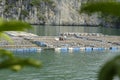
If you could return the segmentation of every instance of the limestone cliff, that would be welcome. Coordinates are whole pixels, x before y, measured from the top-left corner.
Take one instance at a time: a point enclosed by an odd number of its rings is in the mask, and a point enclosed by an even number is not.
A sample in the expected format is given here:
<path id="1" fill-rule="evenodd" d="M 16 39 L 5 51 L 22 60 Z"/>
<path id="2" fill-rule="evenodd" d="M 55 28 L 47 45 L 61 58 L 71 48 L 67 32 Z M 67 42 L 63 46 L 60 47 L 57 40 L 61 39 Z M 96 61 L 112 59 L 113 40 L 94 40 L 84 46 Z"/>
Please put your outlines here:
<path id="1" fill-rule="evenodd" d="M 95 14 L 91 16 L 89 16 L 86 14 L 79 14 L 78 11 L 80 9 L 81 5 L 82 5 L 88 0 L 1 0 L 0 3 L 0 16 L 7 19 L 15 19 L 19 20 L 19 19 L 30 23 L 33 24 L 45 24 L 43 23 L 50 25 L 98 25 L 100 24 L 100 20 L 99 20 L 97 15 Z"/>

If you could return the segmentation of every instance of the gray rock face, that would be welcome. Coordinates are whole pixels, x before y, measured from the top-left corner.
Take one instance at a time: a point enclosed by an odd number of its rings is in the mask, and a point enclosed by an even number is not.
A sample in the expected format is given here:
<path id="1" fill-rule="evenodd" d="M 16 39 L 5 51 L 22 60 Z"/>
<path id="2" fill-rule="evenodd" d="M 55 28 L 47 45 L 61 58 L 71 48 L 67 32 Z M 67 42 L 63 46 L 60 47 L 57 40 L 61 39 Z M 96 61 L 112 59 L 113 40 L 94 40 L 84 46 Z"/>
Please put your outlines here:
<path id="1" fill-rule="evenodd" d="M 79 14 L 78 10 L 80 9 L 81 5 L 87 1 L 88 0 L 53 0 L 54 2 L 55 3 L 51 3 L 51 5 L 44 2 L 41 2 L 39 6 L 33 5 L 31 7 L 31 0 L 14 0 L 14 5 L 10 2 L 12 1 L 10 0 L 4 0 L 0 2 L 0 16 L 4 17 L 2 18 L 11 19 L 18 19 L 28 22 L 32 24 L 39 24 L 43 23 L 44 25 L 44 23 L 49 25 L 98 25 L 100 24 L 100 20 L 98 18 L 97 14 L 91 15 L 93 16 L 89 16 L 86 14 Z M 6 2 L 4 1 L 7 1 L 8 4 L 7 5 L 5 4 Z M 11 6 L 12 4 L 13 6 Z"/>
<path id="2" fill-rule="evenodd" d="M 53 16 L 50 17 L 53 19 L 48 20 L 48 23 L 51 23 L 61 25 L 99 25 L 100 21 L 97 17 L 98 17 L 97 14 L 91 15 L 93 16 L 89 16 L 86 14 L 79 14 L 78 10 L 79 10 L 83 2 L 84 4 L 85 0 L 54 0 L 56 5 L 55 11 Z"/>

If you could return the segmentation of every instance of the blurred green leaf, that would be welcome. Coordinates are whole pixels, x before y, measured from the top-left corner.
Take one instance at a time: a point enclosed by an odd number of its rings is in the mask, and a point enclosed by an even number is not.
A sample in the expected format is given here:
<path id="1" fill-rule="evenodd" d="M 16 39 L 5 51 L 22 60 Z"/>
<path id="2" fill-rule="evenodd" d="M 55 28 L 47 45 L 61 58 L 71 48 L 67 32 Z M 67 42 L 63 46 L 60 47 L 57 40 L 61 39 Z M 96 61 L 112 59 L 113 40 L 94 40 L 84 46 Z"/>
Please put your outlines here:
<path id="1" fill-rule="evenodd" d="M 116 16 L 120 16 L 120 2 L 112 1 L 92 1 L 94 2 L 90 2 L 83 5 L 80 11 L 80 14 L 82 12 L 90 14 L 89 13 L 99 12 L 107 14 L 115 15 Z"/>
<path id="2" fill-rule="evenodd" d="M 0 49 L 0 58 L 8 57 L 9 58 L 13 58 L 14 57 L 13 53 L 12 53 L 9 51 L 2 49 Z"/>
<path id="3" fill-rule="evenodd" d="M 120 78 L 120 55 L 118 56 L 104 64 L 99 73 L 98 80 L 114 80 L 112 79 L 116 76 L 119 76 Z"/>
<path id="4" fill-rule="evenodd" d="M 14 54 L 12 52 L 4 50 L 5 49 L 0 49 L 0 69 L 4 69 L 9 68 L 13 70 L 13 71 L 17 71 L 21 70 L 24 66 L 30 66 L 37 67 L 41 67 L 41 65 L 42 65 L 40 61 L 32 59 L 29 58 L 25 59 L 18 57 L 14 56 Z M 31 25 L 25 22 L 13 20 L 8 21 L 3 19 L 0 19 L 0 38 L 2 38 L 3 40 L 3 38 L 12 42 L 11 38 L 6 34 L 2 32 L 6 31 L 23 31 L 23 30 L 32 28 Z"/>
<path id="5" fill-rule="evenodd" d="M 0 69 L 3 69 L 10 68 L 14 71 L 18 71 L 22 69 L 24 66 L 28 66 L 37 67 L 38 68 L 42 66 L 42 63 L 40 61 L 29 58 L 26 59 L 25 57 L 25 59 L 23 58 L 18 57 L 14 56 L 12 52 L 4 50 L 5 49 L 0 49 Z"/>
<path id="6" fill-rule="evenodd" d="M 3 69 L 10 68 L 15 71 L 19 71 L 20 70 L 25 66 L 30 66 L 37 67 L 38 68 L 42 66 L 42 63 L 39 61 L 28 58 L 29 59 L 18 58 L 20 57 L 15 57 L 13 58 L 8 58 L 3 60 L 0 64 L 0 69 Z"/>
<path id="7" fill-rule="evenodd" d="M 7 40 L 12 43 L 13 43 L 13 40 L 6 34 L 2 32 L 0 32 L 0 38 Z"/>
<path id="8" fill-rule="evenodd" d="M 120 16 L 120 2 L 118 2 L 115 0 L 101 0 L 95 1 L 91 0 L 90 2 L 85 4 L 86 5 L 82 5 L 82 7 L 80 13 L 82 12 L 90 14 L 95 12 L 99 12 L 107 14 L 116 16 Z M 111 60 L 105 63 L 102 67 L 100 71 L 98 76 L 98 80 L 113 80 L 115 76 L 118 76 L 120 80 L 120 55 Z"/>
<path id="9" fill-rule="evenodd" d="M 23 30 L 32 28 L 33 27 L 29 24 L 25 22 L 13 20 L 8 21 L 6 20 L 0 19 L 0 32 L 5 31 L 23 31 Z"/>
<path id="10" fill-rule="evenodd" d="M 22 67 L 21 65 L 15 65 L 11 66 L 11 69 L 14 71 L 19 71 L 23 68 Z"/>

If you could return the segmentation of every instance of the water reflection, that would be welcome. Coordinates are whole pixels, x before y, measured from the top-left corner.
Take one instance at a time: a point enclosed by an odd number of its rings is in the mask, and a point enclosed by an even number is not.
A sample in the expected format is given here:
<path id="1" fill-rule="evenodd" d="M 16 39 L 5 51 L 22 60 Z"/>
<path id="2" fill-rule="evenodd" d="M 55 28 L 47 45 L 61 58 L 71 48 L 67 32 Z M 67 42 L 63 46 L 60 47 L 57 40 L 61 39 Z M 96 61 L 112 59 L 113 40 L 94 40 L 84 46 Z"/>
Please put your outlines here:
<path id="1" fill-rule="evenodd" d="M 0 73 L 0 80 L 97 80 L 97 78 L 98 72 L 102 65 L 108 60 L 112 58 L 117 55 L 119 55 L 119 52 L 114 53 L 105 51 L 106 52 L 96 52 L 88 53 L 86 54 L 85 52 L 73 53 L 66 53 L 68 54 L 61 53 L 57 53 L 53 51 L 47 50 L 49 51 L 42 51 L 41 53 L 35 54 L 30 54 L 18 55 L 16 56 L 23 57 L 31 57 L 35 59 L 41 60 L 43 64 L 43 67 L 41 68 L 36 69 L 32 67 L 27 67 L 21 71 L 17 73 L 7 70 L 1 70 Z"/>
<path id="2" fill-rule="evenodd" d="M 110 28 L 100 28 L 100 32 L 104 34 L 111 35 L 116 35 L 120 36 L 120 29 Z"/>
<path id="3" fill-rule="evenodd" d="M 33 29 L 28 31 L 29 32 L 36 34 L 40 36 L 57 36 L 61 33 L 68 32 L 74 32 L 78 33 L 76 32 L 83 33 L 101 33 L 109 35 L 120 35 L 120 30 L 119 29 L 107 28 L 99 27 L 95 27 L 81 26 L 44 26 L 36 25 L 38 26 L 34 25 L 33 24 Z"/>

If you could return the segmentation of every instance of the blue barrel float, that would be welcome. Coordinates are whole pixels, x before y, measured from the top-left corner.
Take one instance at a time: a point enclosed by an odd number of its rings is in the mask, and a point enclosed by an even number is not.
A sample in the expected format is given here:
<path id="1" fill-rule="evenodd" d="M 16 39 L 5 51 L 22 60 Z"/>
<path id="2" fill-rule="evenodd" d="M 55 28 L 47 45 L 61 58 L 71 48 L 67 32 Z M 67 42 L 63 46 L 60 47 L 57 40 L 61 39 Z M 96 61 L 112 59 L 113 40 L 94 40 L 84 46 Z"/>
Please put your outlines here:
<path id="1" fill-rule="evenodd" d="M 104 48 L 98 48 L 98 51 L 104 51 L 106 49 Z"/>
<path id="2" fill-rule="evenodd" d="M 93 51 L 104 51 L 105 49 L 106 48 L 97 47 L 99 48 L 93 47 Z"/>
<path id="3" fill-rule="evenodd" d="M 61 53 L 66 53 L 70 50 L 66 47 L 62 47 L 64 48 L 55 48 L 55 51 Z"/>
<path id="4" fill-rule="evenodd" d="M 85 47 L 85 51 L 88 52 L 92 51 L 94 49 L 91 47 Z"/>
<path id="5" fill-rule="evenodd" d="M 112 51 L 117 51 L 119 49 L 116 47 L 110 47 L 109 49 Z"/>
<path id="6" fill-rule="evenodd" d="M 80 48 L 76 47 L 77 48 L 73 48 L 73 52 L 80 52 Z"/>
<path id="7" fill-rule="evenodd" d="M 64 47 L 66 48 L 60 48 L 60 52 L 66 53 L 67 51 L 68 53 L 68 48 Z"/>
<path id="8" fill-rule="evenodd" d="M 13 52 L 14 53 L 36 53 L 37 52 L 37 48 L 18 48 L 20 49 L 16 48 L 18 49 L 6 49 Z"/>
<path id="9" fill-rule="evenodd" d="M 37 52 L 37 48 L 29 48 L 29 51 L 32 53 L 36 53 Z"/>
<path id="10" fill-rule="evenodd" d="M 45 42 L 35 41 L 33 43 L 41 47 L 46 47 L 47 45 Z"/>
<path id="11" fill-rule="evenodd" d="M 15 49 L 15 52 L 18 53 L 24 53 L 24 49 Z"/>

